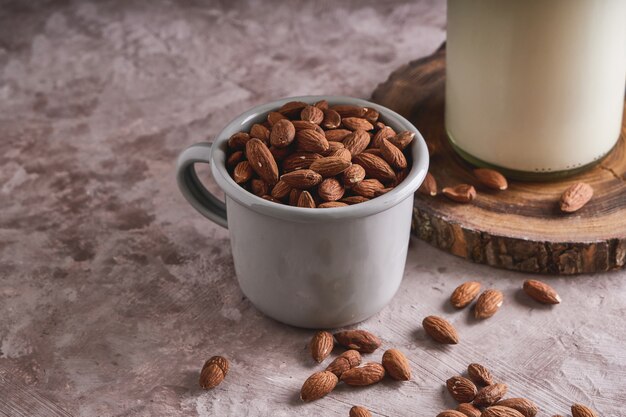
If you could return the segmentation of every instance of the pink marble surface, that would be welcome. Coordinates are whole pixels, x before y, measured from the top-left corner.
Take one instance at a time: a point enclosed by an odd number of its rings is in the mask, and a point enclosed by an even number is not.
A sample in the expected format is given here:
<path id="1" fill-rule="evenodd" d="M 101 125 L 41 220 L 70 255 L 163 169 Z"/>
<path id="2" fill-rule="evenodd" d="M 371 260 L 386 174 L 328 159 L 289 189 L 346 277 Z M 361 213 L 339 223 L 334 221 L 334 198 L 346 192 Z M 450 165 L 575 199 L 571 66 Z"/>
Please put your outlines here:
<path id="1" fill-rule="evenodd" d="M 302 381 L 318 367 L 310 360 L 305 346 L 312 333 L 279 324 L 259 314 L 240 293 L 234 276 L 227 231 L 211 224 L 188 206 L 176 189 L 173 173 L 176 153 L 191 143 L 211 138 L 233 117 L 253 105 L 286 95 L 333 93 L 365 97 L 397 67 L 434 50 L 445 38 L 445 3 L 441 1 L 175 1 L 133 2 L 117 0 L 105 2 L 76 1 L 0 2 L 0 416 L 259 416 L 326 415 L 347 416 L 350 406 L 362 403 L 378 416 L 433 415 L 452 404 L 442 383 L 472 361 L 483 362 L 511 387 L 511 395 L 532 397 L 545 415 L 566 414 L 572 401 L 590 404 L 604 416 L 623 416 L 625 365 L 626 272 L 570 278 L 547 278 L 565 300 L 555 308 L 539 307 L 518 293 L 525 275 L 470 264 L 414 240 L 401 290 L 389 307 L 359 326 L 380 335 L 386 348 L 395 346 L 408 354 L 415 378 L 407 384 L 387 382 L 365 389 L 340 388 L 321 401 L 302 406 L 297 397 Z M 478 323 L 469 318 L 467 311 L 453 312 L 444 304 L 452 288 L 469 278 L 503 290 L 507 299 L 502 311 L 489 321 Z M 450 349 L 430 343 L 419 323 L 428 314 L 445 315 L 458 327 L 463 343 Z M 198 371 L 205 358 L 221 353 L 232 361 L 229 377 L 216 389 L 206 393 L 197 388 Z M 380 360 L 380 350 L 368 359 Z"/>

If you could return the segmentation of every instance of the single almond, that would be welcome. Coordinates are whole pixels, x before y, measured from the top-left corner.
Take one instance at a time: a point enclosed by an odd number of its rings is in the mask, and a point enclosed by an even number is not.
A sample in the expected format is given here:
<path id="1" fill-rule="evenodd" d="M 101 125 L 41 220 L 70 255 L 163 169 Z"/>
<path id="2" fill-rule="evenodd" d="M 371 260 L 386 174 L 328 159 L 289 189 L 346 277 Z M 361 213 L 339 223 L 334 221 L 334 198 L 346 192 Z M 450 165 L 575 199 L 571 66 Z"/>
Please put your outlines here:
<path id="1" fill-rule="evenodd" d="M 349 205 L 347 204 L 342 202 L 336 201 L 328 201 L 322 203 L 317 206 L 319 208 L 328 208 L 345 207 Z"/>
<path id="2" fill-rule="evenodd" d="M 469 403 L 462 403 L 457 406 L 457 410 L 465 415 L 465 416 L 470 417 L 481 417 L 481 410 Z"/>
<path id="3" fill-rule="evenodd" d="M 364 107 L 352 105 L 337 105 L 329 107 L 333 110 L 340 114 L 341 118 L 352 117 L 362 117 L 366 114 L 368 109 Z"/>
<path id="4" fill-rule="evenodd" d="M 475 397 L 477 392 L 477 388 L 474 383 L 470 380 L 464 377 L 460 376 L 455 376 L 450 378 L 446 381 L 446 385 L 449 392 L 454 399 L 459 402 L 464 403 L 468 403 L 472 401 Z"/>
<path id="5" fill-rule="evenodd" d="M 353 162 L 362 166 L 365 170 L 367 176 L 371 178 L 377 179 L 383 183 L 387 183 L 395 180 L 396 176 L 395 173 L 389 164 L 383 159 L 373 154 L 365 153 L 361 153 L 353 156 Z"/>
<path id="6" fill-rule="evenodd" d="M 476 192 L 475 188 L 471 185 L 467 184 L 460 184 L 453 187 L 447 187 L 443 188 L 442 192 L 445 196 L 454 201 L 464 203 L 468 203 L 474 200 L 476 196 Z"/>
<path id="7" fill-rule="evenodd" d="M 558 294 L 552 287 L 545 283 L 537 280 L 526 280 L 523 284 L 523 291 L 529 296 L 535 300 L 541 303 L 546 304 L 558 304 L 562 301 Z"/>
<path id="8" fill-rule="evenodd" d="M 373 129 L 374 127 L 369 121 L 363 118 L 355 117 L 347 117 L 342 119 L 342 123 L 344 127 L 348 129 L 353 131 L 360 130 L 368 131 Z"/>
<path id="9" fill-rule="evenodd" d="M 272 126 L 278 122 L 278 121 L 286 118 L 284 115 L 278 112 L 274 111 L 268 113 L 267 117 L 267 121 L 270 127 L 274 127 Z"/>
<path id="10" fill-rule="evenodd" d="M 316 206 L 315 202 L 311 194 L 307 191 L 302 191 L 298 199 L 297 204 L 298 207 L 307 208 L 315 208 Z"/>
<path id="11" fill-rule="evenodd" d="M 503 303 L 504 296 L 502 292 L 498 290 L 492 289 L 488 289 L 479 296 L 474 308 L 474 314 L 475 318 L 480 319 L 485 319 L 491 317 L 496 313 Z"/>
<path id="12" fill-rule="evenodd" d="M 458 333 L 451 323 L 440 317 L 436 316 L 429 316 L 423 319 L 422 324 L 426 333 L 433 339 L 438 342 L 444 344 L 458 344 L 459 340 Z"/>
<path id="13" fill-rule="evenodd" d="M 300 101 L 290 101 L 281 106 L 278 110 L 278 112 L 289 118 L 296 118 L 301 112 L 308 104 Z"/>
<path id="14" fill-rule="evenodd" d="M 370 362 L 358 367 L 352 368 L 342 373 L 340 380 L 348 385 L 357 386 L 365 386 L 374 384 L 382 380 L 385 375 L 385 368 L 379 363 Z"/>
<path id="15" fill-rule="evenodd" d="M 349 205 L 359 204 L 370 200 L 368 198 L 357 195 L 354 196 L 352 196 L 346 197 L 341 200 L 340 201 L 345 203 Z"/>
<path id="16" fill-rule="evenodd" d="M 494 384 L 494 380 L 492 375 L 490 371 L 484 366 L 480 364 L 476 363 L 471 363 L 468 367 L 468 374 L 469 378 L 477 384 L 484 385 L 490 385 Z"/>
<path id="17" fill-rule="evenodd" d="M 323 111 L 323 119 L 321 124 L 324 129 L 334 129 L 338 128 L 341 124 L 342 120 L 340 114 L 335 111 L 336 110 L 328 109 Z"/>
<path id="18" fill-rule="evenodd" d="M 308 169 L 313 162 L 318 159 L 322 158 L 322 156 L 316 153 L 306 152 L 295 152 L 285 158 L 282 162 L 282 168 L 284 173 L 294 171 L 300 169 Z"/>
<path id="19" fill-rule="evenodd" d="M 333 348 L 334 344 L 334 340 L 332 334 L 326 331 L 317 331 L 313 337 L 310 343 L 310 348 L 311 354 L 313 358 L 316 362 L 320 363 L 329 356 Z"/>
<path id="20" fill-rule="evenodd" d="M 478 295 L 480 291 L 481 285 L 479 282 L 474 281 L 470 281 L 462 284 L 457 287 L 453 292 L 450 298 L 451 304 L 456 308 L 462 308 L 470 304 Z"/>
<path id="21" fill-rule="evenodd" d="M 329 156 L 336 156 L 334 155 L 338 150 L 342 149 L 345 149 L 344 144 L 340 142 L 330 142 L 329 140 L 329 146 L 328 150 L 323 153 L 322 155 L 326 157 Z"/>
<path id="22" fill-rule="evenodd" d="M 383 355 L 382 360 L 382 364 L 389 376 L 395 380 L 408 381 L 411 377 L 411 372 L 409 363 L 405 355 L 400 351 L 396 349 L 388 349 Z"/>
<path id="23" fill-rule="evenodd" d="M 335 338 L 339 344 L 350 349 L 353 349 L 363 353 L 370 353 L 375 351 L 381 344 L 380 339 L 368 331 L 362 330 L 348 330 L 344 331 L 341 331 L 334 334 Z"/>
<path id="24" fill-rule="evenodd" d="M 473 171 L 475 176 L 481 184 L 489 188 L 497 190 L 506 190 L 508 187 L 508 183 L 506 178 L 500 173 L 492 169 L 482 168 L 478 168 Z"/>
<path id="25" fill-rule="evenodd" d="M 286 119 L 283 119 L 276 122 L 273 126 L 270 133 L 270 141 L 271 145 L 279 148 L 283 148 L 291 144 L 295 138 L 296 130 L 292 122 Z"/>
<path id="26" fill-rule="evenodd" d="M 520 412 L 514 409 L 507 407 L 498 405 L 496 406 L 492 406 L 487 408 L 482 412 L 481 416 L 484 417 L 525 417 Z"/>
<path id="27" fill-rule="evenodd" d="M 347 161 L 351 161 L 352 157 L 352 155 L 350 151 L 344 147 L 336 150 L 329 156 L 335 156 L 343 159 Z M 329 142 L 329 144 L 332 143 L 336 143 L 334 142 Z"/>
<path id="28" fill-rule="evenodd" d="M 349 130 L 345 129 L 334 129 L 330 130 L 327 130 L 324 132 L 325 136 L 328 141 L 332 141 L 343 142 L 347 136 L 351 135 L 353 133 Z"/>
<path id="29" fill-rule="evenodd" d="M 340 157 L 336 156 L 329 156 L 314 160 L 308 168 L 320 174 L 323 178 L 331 177 L 335 176 L 343 172 L 353 164 Z"/>
<path id="30" fill-rule="evenodd" d="M 250 184 L 250 188 L 253 193 L 258 196 L 261 196 L 266 195 L 270 193 L 270 188 L 268 184 L 264 181 L 260 179 L 252 179 L 252 180 Z"/>
<path id="31" fill-rule="evenodd" d="M 384 139 L 388 139 L 396 135 L 396 132 L 391 127 L 387 126 L 382 126 L 382 128 L 380 129 L 374 134 L 371 145 L 375 148 L 380 148 L 381 143 L 383 138 Z"/>
<path id="32" fill-rule="evenodd" d="M 437 184 L 436 180 L 432 174 L 428 172 L 421 185 L 417 190 L 422 194 L 432 196 L 437 196 Z"/>
<path id="33" fill-rule="evenodd" d="M 296 131 L 305 130 L 307 129 L 314 130 L 322 134 L 326 133 L 325 132 L 320 126 L 309 121 L 305 120 L 293 120 L 292 123 L 293 124 Z"/>
<path id="34" fill-rule="evenodd" d="M 246 155 L 254 171 L 266 182 L 271 185 L 278 183 L 278 167 L 273 155 L 263 141 L 253 138 L 246 143 Z"/>
<path id="35" fill-rule="evenodd" d="M 560 201 L 560 208 L 562 212 L 571 213 L 577 211 L 590 201 L 593 195 L 593 188 L 589 185 L 583 182 L 579 182 L 567 188 L 562 195 Z"/>
<path id="36" fill-rule="evenodd" d="M 378 190 L 385 188 L 385 187 L 379 180 L 375 179 L 365 179 L 353 185 L 351 189 L 354 193 L 366 198 L 370 199 L 375 197 L 375 192 Z"/>
<path id="37" fill-rule="evenodd" d="M 497 383 L 483 387 L 479 390 L 476 395 L 473 402 L 475 406 L 483 407 L 492 406 L 503 398 L 507 394 L 508 389 L 507 385 L 500 383 Z"/>
<path id="38" fill-rule="evenodd" d="M 598 415 L 595 411 L 584 405 L 580 404 L 575 404 L 571 406 L 572 417 L 598 417 Z"/>
<path id="39" fill-rule="evenodd" d="M 233 172 L 233 178 L 237 184 L 242 184 L 247 182 L 251 179 L 254 172 L 249 162 L 250 161 L 242 161 L 238 163 Z"/>
<path id="40" fill-rule="evenodd" d="M 364 180 L 366 175 L 364 168 L 358 164 L 353 164 L 345 170 L 342 175 L 343 181 L 346 187 L 350 187 Z"/>
<path id="41" fill-rule="evenodd" d="M 465 415 L 459 411 L 450 409 L 451 410 L 445 410 L 436 415 L 438 416 L 436 417 L 465 417 Z"/>
<path id="42" fill-rule="evenodd" d="M 324 116 L 324 112 L 317 107 L 308 105 L 301 112 L 300 116 L 301 120 L 308 121 L 317 125 L 323 122 Z"/>
<path id="43" fill-rule="evenodd" d="M 413 141 L 415 136 L 415 132 L 407 131 L 403 131 L 392 137 L 388 138 L 390 142 L 401 150 L 403 150 Z"/>
<path id="44" fill-rule="evenodd" d="M 345 192 L 345 190 L 341 183 L 335 178 L 325 178 L 319 185 L 317 190 L 319 197 L 323 200 L 327 202 L 331 202 L 336 201 L 342 198 Z"/>
<path id="45" fill-rule="evenodd" d="M 501 400 L 496 403 L 497 406 L 502 406 L 514 409 L 521 413 L 525 417 L 535 417 L 538 411 L 538 407 L 530 400 L 523 398 L 509 398 L 507 399 Z"/>
<path id="46" fill-rule="evenodd" d="M 243 152 L 241 151 L 236 151 L 229 155 L 227 159 L 227 167 L 233 169 L 237 164 L 243 160 L 244 156 Z"/>
<path id="47" fill-rule="evenodd" d="M 382 154 L 383 159 L 390 165 L 394 168 L 399 169 L 403 169 L 407 167 L 407 161 L 402 151 L 386 139 L 382 139 L 381 144 L 379 148 Z"/>
<path id="48" fill-rule="evenodd" d="M 329 371 L 333 373 L 339 378 L 342 374 L 342 373 L 349 369 L 353 368 L 357 366 L 361 363 L 361 356 L 359 352 L 355 350 L 351 349 L 344 352 L 339 356 L 335 359 L 327 366 L 326 371 Z"/>
<path id="49" fill-rule="evenodd" d="M 377 122 L 380 116 L 379 112 L 374 109 L 370 108 L 368 108 L 364 116 L 363 117 L 372 124 L 378 123 Z"/>
<path id="50" fill-rule="evenodd" d="M 350 409 L 349 413 L 349 417 L 372 417 L 372 415 L 369 410 L 364 407 L 360 406 L 354 406 Z"/>
<path id="51" fill-rule="evenodd" d="M 288 185 L 300 189 L 307 189 L 313 187 L 318 184 L 322 181 L 322 176 L 316 172 L 310 169 L 302 169 L 287 173 L 282 175 L 280 179 L 284 181 Z"/>
<path id="52" fill-rule="evenodd" d="M 369 148 L 364 150 L 363 153 L 367 153 L 375 155 L 382 158 L 383 157 L 382 154 L 381 150 L 377 148 L 373 148 L 371 147 Z"/>
<path id="53" fill-rule="evenodd" d="M 304 190 L 296 189 L 298 188 L 293 188 L 292 190 L 291 188 L 289 195 L 288 202 L 290 206 L 298 206 L 299 199 L 303 191 Z"/>
<path id="54" fill-rule="evenodd" d="M 271 194 L 271 196 L 277 199 L 281 200 L 287 197 L 291 191 L 292 187 L 288 185 L 285 181 L 281 180 L 279 180 L 272 189 Z"/>
<path id="55" fill-rule="evenodd" d="M 326 151 L 329 147 L 328 141 L 324 135 L 315 130 L 309 129 L 305 129 L 300 131 L 296 131 L 295 137 L 298 149 L 302 151 L 321 153 Z"/>
<path id="56" fill-rule="evenodd" d="M 280 162 L 284 160 L 290 155 L 291 155 L 293 151 L 292 146 L 290 146 L 282 148 L 274 146 L 270 146 L 269 148 L 270 152 L 274 158 L 276 162 Z"/>
<path id="57" fill-rule="evenodd" d="M 250 134 L 249 134 L 251 138 L 257 138 L 261 140 L 265 143 L 267 144 L 269 143 L 270 131 L 267 127 L 261 124 L 253 124 L 250 131 Z"/>
<path id="58" fill-rule="evenodd" d="M 313 105 L 323 111 L 329 108 L 329 104 L 327 100 L 321 100 L 317 102 Z"/>
<path id="59" fill-rule="evenodd" d="M 317 372 L 310 376 L 304 383 L 301 389 L 300 394 L 301 400 L 306 402 L 320 399 L 332 391 L 336 386 L 338 382 L 337 376 L 331 372 L 327 371 L 320 371 L 322 372 Z"/>
<path id="60" fill-rule="evenodd" d="M 200 374 L 199 383 L 200 387 L 204 389 L 211 389 L 219 385 L 223 381 L 229 370 L 229 363 L 227 359 L 221 356 L 214 356 L 207 360 L 204 364 Z"/>
<path id="61" fill-rule="evenodd" d="M 366 131 L 362 130 L 357 130 L 345 137 L 343 141 L 344 147 L 350 151 L 353 156 L 354 156 L 364 151 L 368 146 L 371 140 L 370 136 Z"/>

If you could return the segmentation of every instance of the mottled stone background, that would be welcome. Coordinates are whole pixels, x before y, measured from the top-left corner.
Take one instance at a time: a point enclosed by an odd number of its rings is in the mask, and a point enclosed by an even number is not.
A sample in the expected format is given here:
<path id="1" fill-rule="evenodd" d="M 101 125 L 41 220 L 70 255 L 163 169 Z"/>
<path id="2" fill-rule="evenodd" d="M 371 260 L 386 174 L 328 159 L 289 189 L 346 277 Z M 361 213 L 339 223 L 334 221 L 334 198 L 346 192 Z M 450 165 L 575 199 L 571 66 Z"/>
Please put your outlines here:
<path id="1" fill-rule="evenodd" d="M 104 416 L 347 415 L 352 404 L 363 404 L 379 416 L 432 415 L 454 404 L 444 392 L 443 381 L 473 361 L 486 363 L 510 388 L 512 396 L 529 396 L 542 407 L 542 415 L 565 414 L 573 401 L 591 404 L 604 416 L 624 415 L 626 367 L 626 272 L 550 280 L 565 301 L 554 309 L 529 302 L 518 290 L 525 276 L 474 265 L 412 241 L 403 288 L 390 306 L 360 326 L 381 335 L 385 347 L 398 347 L 408 354 L 415 376 L 410 383 L 387 382 L 365 389 L 340 388 L 321 401 L 302 406 L 297 397 L 301 383 L 316 367 L 309 358 L 305 347 L 311 332 L 284 326 L 260 315 L 243 296 L 236 285 L 227 232 L 198 215 L 181 197 L 174 183 L 175 156 L 187 145 L 213 137 L 231 118 L 253 105 L 288 95 L 334 93 L 365 97 L 397 67 L 436 49 L 445 37 L 445 2 L 441 1 L 131 1 L 0 1 L 0 416 Z M 476 323 L 465 311 L 453 312 L 444 304 L 452 288 L 470 278 L 505 291 L 507 304 L 492 320 Z M 463 342 L 451 349 L 433 344 L 424 336 L 419 322 L 427 314 L 443 314 L 458 326 Z M 231 373 L 219 388 L 206 393 L 197 388 L 198 371 L 205 358 L 220 353 L 232 359 Z"/>

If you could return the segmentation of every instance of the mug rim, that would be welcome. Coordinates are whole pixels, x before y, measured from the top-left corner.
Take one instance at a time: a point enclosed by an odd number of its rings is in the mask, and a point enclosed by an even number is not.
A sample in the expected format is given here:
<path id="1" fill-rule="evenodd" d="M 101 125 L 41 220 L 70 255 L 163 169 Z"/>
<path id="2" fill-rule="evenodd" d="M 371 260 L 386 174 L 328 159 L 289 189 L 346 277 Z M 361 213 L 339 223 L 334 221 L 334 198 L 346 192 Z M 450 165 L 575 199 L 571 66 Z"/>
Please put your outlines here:
<path id="1" fill-rule="evenodd" d="M 211 172 L 216 182 L 226 195 L 237 202 L 257 212 L 281 219 L 304 222 L 331 220 L 364 217 L 380 212 L 395 206 L 415 193 L 425 178 L 429 164 L 428 150 L 424 138 L 416 127 L 401 115 L 381 105 L 364 100 L 347 96 L 331 95 L 310 95 L 289 97 L 265 103 L 255 106 L 233 119 L 216 137 L 211 148 Z M 321 100 L 326 100 L 331 104 L 349 104 L 372 108 L 378 111 L 387 124 L 397 132 L 407 130 L 416 133 L 411 145 L 412 167 L 405 179 L 391 191 L 362 203 L 342 207 L 326 208 L 305 208 L 276 203 L 262 198 L 243 188 L 233 180 L 226 168 L 227 150 L 227 141 L 233 133 L 243 130 L 247 131 L 260 115 L 275 110 L 290 101 L 300 101 L 312 104 Z"/>

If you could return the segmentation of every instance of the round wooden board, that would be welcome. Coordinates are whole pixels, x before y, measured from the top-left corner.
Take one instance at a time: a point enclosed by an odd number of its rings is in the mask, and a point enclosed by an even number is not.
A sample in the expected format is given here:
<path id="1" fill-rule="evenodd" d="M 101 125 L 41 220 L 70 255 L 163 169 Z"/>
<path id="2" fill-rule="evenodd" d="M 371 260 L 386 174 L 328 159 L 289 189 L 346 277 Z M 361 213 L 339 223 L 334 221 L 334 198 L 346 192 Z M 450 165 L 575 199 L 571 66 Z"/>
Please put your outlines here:
<path id="1" fill-rule="evenodd" d="M 626 130 L 624 126 L 617 146 L 599 165 L 585 172 L 566 179 L 549 182 L 532 182 L 510 181 L 508 190 L 500 192 L 479 187 L 472 174 L 472 166 L 459 157 L 450 146 L 444 128 L 445 46 L 430 56 L 410 63 L 398 69 L 374 91 L 372 100 L 398 112 L 412 121 L 435 150 L 431 160 L 430 172 L 435 176 L 440 188 L 461 183 L 474 184 L 479 194 L 473 204 L 461 204 L 450 201 L 441 194 L 433 197 L 416 194 L 413 230 L 418 237 L 441 249 L 476 262 L 518 271 L 553 274 L 571 274 L 599 272 L 622 268 L 626 262 Z M 557 203 L 564 189 L 578 181 L 588 182 L 594 189 L 594 198 L 578 212 L 568 215 L 560 212 Z"/>

